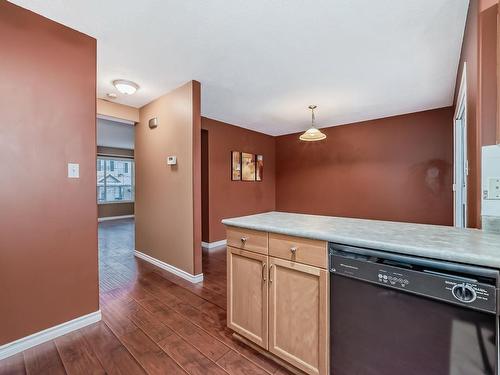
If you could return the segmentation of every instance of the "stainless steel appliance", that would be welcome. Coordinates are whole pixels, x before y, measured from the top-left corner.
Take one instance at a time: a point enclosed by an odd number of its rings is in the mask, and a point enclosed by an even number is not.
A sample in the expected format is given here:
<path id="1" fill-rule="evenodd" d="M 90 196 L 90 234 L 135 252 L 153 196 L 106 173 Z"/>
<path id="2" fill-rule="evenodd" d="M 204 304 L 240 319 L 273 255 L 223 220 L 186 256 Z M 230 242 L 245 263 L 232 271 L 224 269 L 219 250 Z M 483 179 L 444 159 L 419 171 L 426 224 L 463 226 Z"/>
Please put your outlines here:
<path id="1" fill-rule="evenodd" d="M 499 270 L 471 266 L 330 243 L 329 247 L 330 263 L 330 295 L 331 311 L 330 322 L 331 346 L 330 350 L 331 374 L 336 375 L 469 375 L 490 374 L 499 375 L 499 318 L 498 314 L 499 284 Z"/>

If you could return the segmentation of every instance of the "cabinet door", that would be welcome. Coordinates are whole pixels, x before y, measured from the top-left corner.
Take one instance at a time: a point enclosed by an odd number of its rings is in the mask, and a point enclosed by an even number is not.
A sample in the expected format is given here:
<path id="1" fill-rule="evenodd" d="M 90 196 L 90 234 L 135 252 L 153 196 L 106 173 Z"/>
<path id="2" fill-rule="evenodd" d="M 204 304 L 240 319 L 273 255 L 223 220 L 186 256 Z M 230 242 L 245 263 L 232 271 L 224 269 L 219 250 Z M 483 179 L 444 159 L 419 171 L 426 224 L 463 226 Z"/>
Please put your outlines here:
<path id="1" fill-rule="evenodd" d="M 230 247 L 227 247 L 227 284 L 228 288 L 227 295 L 228 300 L 227 313 L 227 321 L 228 327 L 249 340 L 266 349 L 268 348 L 268 295 L 267 270 L 268 256 Z"/>
<path id="2" fill-rule="evenodd" d="M 328 337 L 329 333 L 328 320 L 328 275 L 326 270 L 281 259 L 269 257 L 269 350 L 279 357 L 305 372 L 309 374 L 327 374 L 328 368 Z"/>

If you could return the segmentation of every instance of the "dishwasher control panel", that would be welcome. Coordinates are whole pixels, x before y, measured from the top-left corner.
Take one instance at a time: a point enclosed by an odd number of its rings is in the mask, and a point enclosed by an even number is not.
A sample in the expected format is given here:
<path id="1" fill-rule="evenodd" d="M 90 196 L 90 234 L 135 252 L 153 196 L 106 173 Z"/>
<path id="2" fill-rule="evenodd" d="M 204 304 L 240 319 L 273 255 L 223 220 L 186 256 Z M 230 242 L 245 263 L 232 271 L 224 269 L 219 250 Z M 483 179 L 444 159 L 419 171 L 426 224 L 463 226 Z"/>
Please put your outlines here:
<path id="1" fill-rule="evenodd" d="M 330 255 L 330 272 L 384 286 L 443 301 L 493 313 L 497 313 L 497 289 L 495 285 L 479 282 L 470 275 L 466 276 L 448 273 L 444 271 L 414 267 L 410 264 L 405 264 L 379 258 L 333 251 Z"/>
<path id="2" fill-rule="evenodd" d="M 385 284 L 393 286 L 397 285 L 403 288 L 407 287 L 411 281 L 408 279 L 408 275 L 403 274 L 405 273 L 391 271 L 387 269 L 380 269 L 378 275 L 378 281 Z"/>

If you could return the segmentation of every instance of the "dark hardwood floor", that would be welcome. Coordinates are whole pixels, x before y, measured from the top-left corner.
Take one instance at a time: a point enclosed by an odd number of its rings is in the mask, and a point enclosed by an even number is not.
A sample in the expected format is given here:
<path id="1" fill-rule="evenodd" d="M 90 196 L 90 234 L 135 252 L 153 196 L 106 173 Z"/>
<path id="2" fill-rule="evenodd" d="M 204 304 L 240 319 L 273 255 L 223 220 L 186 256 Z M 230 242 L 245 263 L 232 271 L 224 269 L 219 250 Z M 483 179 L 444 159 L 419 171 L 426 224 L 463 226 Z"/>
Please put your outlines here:
<path id="1" fill-rule="evenodd" d="M 208 374 L 287 374 L 287 371 L 270 360 L 232 338 L 231 333 L 226 327 L 226 248 L 203 253 L 204 282 L 199 284 L 192 284 L 172 274 L 156 268 L 133 256 L 134 241 L 133 237 L 134 223 L 132 219 L 103 222 L 99 224 L 99 236 L 100 298 L 103 320 L 97 323 L 25 351 L 0 362 L 0 374 Z"/>

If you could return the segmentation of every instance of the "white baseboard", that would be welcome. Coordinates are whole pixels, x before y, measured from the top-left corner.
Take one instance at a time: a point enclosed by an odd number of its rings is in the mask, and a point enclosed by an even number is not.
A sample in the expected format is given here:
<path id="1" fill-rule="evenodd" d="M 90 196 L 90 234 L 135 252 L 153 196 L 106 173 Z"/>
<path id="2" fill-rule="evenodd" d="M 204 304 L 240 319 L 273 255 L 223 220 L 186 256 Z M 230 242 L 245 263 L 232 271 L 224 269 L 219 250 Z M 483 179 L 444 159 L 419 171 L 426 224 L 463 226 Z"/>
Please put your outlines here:
<path id="1" fill-rule="evenodd" d="M 134 215 L 124 215 L 120 216 L 116 216 L 104 217 L 98 218 L 98 222 L 106 221 L 110 220 L 114 220 L 130 218 L 134 218 L 136 216 Z"/>
<path id="2" fill-rule="evenodd" d="M 209 243 L 205 242 L 202 242 L 201 246 L 204 248 L 208 249 L 212 249 L 221 247 L 226 245 L 227 244 L 227 240 L 222 240 L 218 241 Z"/>
<path id="3" fill-rule="evenodd" d="M 38 345 L 89 325 L 97 322 L 101 320 L 101 312 L 99 309 L 98 311 L 82 316 L 72 320 L 19 339 L 10 343 L 0 346 L 0 360 L 1 360 Z"/>
<path id="4" fill-rule="evenodd" d="M 134 250 L 134 255 L 160 268 L 176 275 L 192 283 L 198 283 L 203 281 L 203 274 L 193 275 L 187 272 L 169 264 L 152 257 L 139 251 Z"/>

